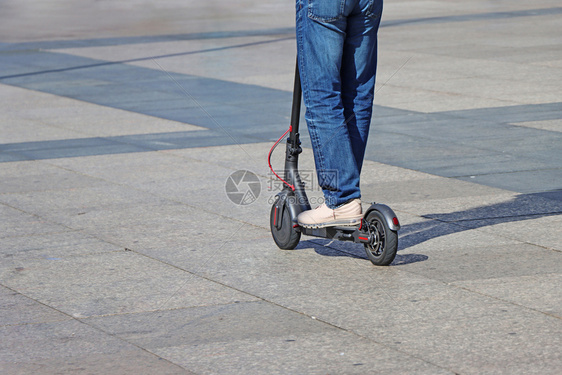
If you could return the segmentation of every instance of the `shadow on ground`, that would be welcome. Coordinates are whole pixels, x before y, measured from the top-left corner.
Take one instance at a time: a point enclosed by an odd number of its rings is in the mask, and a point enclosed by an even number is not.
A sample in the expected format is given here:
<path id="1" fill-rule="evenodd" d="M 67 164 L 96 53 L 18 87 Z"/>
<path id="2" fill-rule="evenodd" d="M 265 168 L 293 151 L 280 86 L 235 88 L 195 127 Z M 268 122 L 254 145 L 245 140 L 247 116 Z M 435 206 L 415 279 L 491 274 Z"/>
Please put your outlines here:
<path id="1" fill-rule="evenodd" d="M 399 233 L 399 252 L 440 237 L 493 225 L 534 219 L 562 214 L 562 190 L 530 194 L 522 194 L 509 201 L 469 209 L 450 213 L 423 214 L 424 221 L 403 226 Z M 313 248 L 319 255 L 336 257 L 341 256 L 367 260 L 363 246 L 353 243 L 336 241 L 318 238 L 310 238 L 299 243 L 296 249 Z M 402 254 L 398 253 L 392 265 L 396 266 L 420 262 L 428 259 L 428 255 L 420 254 Z"/>

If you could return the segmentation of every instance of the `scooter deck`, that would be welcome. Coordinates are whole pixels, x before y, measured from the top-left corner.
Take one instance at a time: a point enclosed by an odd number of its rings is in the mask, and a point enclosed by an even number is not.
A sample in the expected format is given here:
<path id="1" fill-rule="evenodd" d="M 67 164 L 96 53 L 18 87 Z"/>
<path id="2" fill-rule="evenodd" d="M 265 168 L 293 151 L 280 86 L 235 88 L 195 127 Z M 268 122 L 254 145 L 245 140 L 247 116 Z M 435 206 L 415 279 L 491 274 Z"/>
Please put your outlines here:
<path id="1" fill-rule="evenodd" d="M 340 226 L 336 226 L 320 228 L 313 228 L 297 227 L 299 231 L 303 234 L 311 236 L 338 240 L 343 241 L 349 241 L 359 243 L 369 243 L 371 239 L 371 234 L 364 230 L 362 225 L 358 224 L 359 225 Z"/>

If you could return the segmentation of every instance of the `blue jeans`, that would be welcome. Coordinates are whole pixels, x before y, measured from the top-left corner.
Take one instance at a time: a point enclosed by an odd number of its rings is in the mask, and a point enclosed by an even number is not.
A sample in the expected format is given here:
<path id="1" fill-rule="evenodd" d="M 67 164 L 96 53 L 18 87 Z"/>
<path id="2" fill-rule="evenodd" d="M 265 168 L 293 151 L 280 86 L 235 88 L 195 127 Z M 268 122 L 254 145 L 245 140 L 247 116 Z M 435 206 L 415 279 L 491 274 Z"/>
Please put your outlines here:
<path id="1" fill-rule="evenodd" d="M 360 186 L 360 175 L 371 121 L 377 60 L 377 36 L 382 10 L 382 0 L 296 0 L 296 28 L 299 70 L 306 112 L 305 116 L 312 144 L 319 184 L 323 191 L 327 207 L 334 209 L 353 199 L 361 197 Z"/>

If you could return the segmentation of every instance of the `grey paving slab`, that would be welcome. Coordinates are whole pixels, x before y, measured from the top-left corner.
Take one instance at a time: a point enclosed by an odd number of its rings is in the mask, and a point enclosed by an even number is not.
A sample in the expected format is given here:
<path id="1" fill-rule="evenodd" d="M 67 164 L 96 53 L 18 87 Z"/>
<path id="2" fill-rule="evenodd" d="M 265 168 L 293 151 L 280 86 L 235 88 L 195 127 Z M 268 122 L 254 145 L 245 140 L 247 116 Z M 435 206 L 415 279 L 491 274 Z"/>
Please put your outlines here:
<path id="1" fill-rule="evenodd" d="M 87 325 L 74 320 L 63 322 L 57 322 L 4 327 L 0 327 L 3 339 L 0 345 L 0 368 L 3 372 L 12 374 L 41 373 L 49 374 L 60 373 L 65 374 L 80 371 L 86 371 L 90 373 L 101 374 L 108 370 L 117 374 L 124 374 L 133 369 L 138 369 L 143 373 L 150 373 L 145 371 L 153 371 L 171 374 L 188 374 L 190 373 L 135 346 L 106 334 Z"/>
<path id="2" fill-rule="evenodd" d="M 477 197 L 464 197 L 460 196 L 453 198 L 435 199 L 417 202 L 398 202 L 394 205 L 397 209 L 428 218 L 436 219 L 441 221 L 469 225 L 470 221 L 475 220 L 497 219 L 498 221 L 509 222 L 523 220 L 533 217 L 535 218 L 558 215 L 560 211 L 560 200 L 551 198 L 560 195 L 555 192 L 550 193 L 518 194 L 503 192 L 496 190 L 496 194 L 481 195 Z"/>
<path id="3" fill-rule="evenodd" d="M 71 99 L 65 99 L 54 95 L 30 91 L 5 85 L 0 85 L 0 93 L 6 93 L 2 97 L 5 104 L 11 108 L 10 112 L 3 114 L 5 121 L 1 121 L 3 143 L 19 143 L 27 141 L 33 141 L 80 138 L 86 135 L 105 136 L 134 135 L 154 133 L 156 128 L 159 132 L 167 132 L 197 130 L 202 129 L 191 125 L 141 115 L 137 113 L 95 105 L 87 105 L 83 102 Z M 147 106 L 147 101 L 136 104 Z M 187 105 L 186 100 L 182 100 L 183 105 Z"/>
<path id="4" fill-rule="evenodd" d="M 553 120 L 560 119 L 559 111 L 562 104 L 559 102 L 545 102 L 547 103 L 533 104 L 512 105 L 500 107 L 488 107 L 470 110 L 450 111 L 443 112 L 444 114 L 484 121 L 496 118 L 505 123 L 527 122 L 536 121 Z"/>
<path id="5" fill-rule="evenodd" d="M 0 362 L 0 370 L 6 373 L 17 375 L 23 375 L 32 373 L 51 374 L 72 374 L 78 372 L 92 374 L 109 374 L 124 375 L 133 372 L 137 374 L 151 374 L 156 373 L 166 375 L 189 375 L 194 373 L 167 361 L 160 357 L 149 354 L 139 349 L 133 349 L 129 351 L 122 351 L 115 354 L 95 354 L 87 355 L 81 354 L 70 357 L 54 358 L 46 358 L 36 361 Z"/>
<path id="6" fill-rule="evenodd" d="M 370 146 L 367 151 L 367 158 L 384 163 L 448 177 L 472 175 L 486 170 L 486 166 L 497 163 L 505 163 L 509 157 L 496 151 L 478 150 L 470 146 L 461 145 L 435 140 L 418 138 L 389 132 L 382 137 L 373 137 L 369 142 Z"/>
<path id="7" fill-rule="evenodd" d="M 474 291 L 530 308 L 558 318 L 562 315 L 562 308 L 559 284 L 561 276 L 558 270 L 554 269 L 552 273 L 545 270 L 539 275 L 529 275 L 518 277 L 511 277 L 507 275 L 487 280 L 474 280 L 456 281 L 455 284 L 463 287 L 469 290 Z M 551 260 L 559 268 L 562 263 L 558 252 L 558 258 Z"/>
<path id="8" fill-rule="evenodd" d="M 87 320 L 88 324 L 95 326 L 143 347 L 154 349 L 179 345 L 196 345 L 215 342 L 223 342 L 233 340 L 251 339 L 258 340 L 262 337 L 272 337 L 299 336 L 311 333 L 332 332 L 339 332 L 338 328 L 332 327 L 303 315 L 263 301 L 234 303 L 217 306 L 197 307 L 188 309 L 172 310 L 155 314 L 136 314 L 132 316 L 119 316 L 92 318 Z"/>
<path id="9" fill-rule="evenodd" d="M 464 320 L 445 319 L 439 324 L 437 329 L 423 323 L 407 324 L 401 323 L 388 333 L 379 334 L 378 339 L 385 343 L 391 342 L 402 350 L 420 355 L 438 365 L 446 363 L 458 373 L 476 374 L 481 373 L 512 373 L 516 374 L 539 373 L 557 374 L 561 360 L 558 350 L 560 333 L 560 324 L 558 319 L 526 311 L 518 311 L 507 318 L 497 311 L 496 318 L 484 317 L 477 317 Z M 540 364 L 536 362 L 536 358 L 541 358 Z M 372 329 L 366 325 L 365 330 Z"/>
<path id="10" fill-rule="evenodd" d="M 495 234 L 499 236 L 516 239 L 522 242 L 531 243 L 547 248 L 561 251 L 562 247 L 562 233 L 560 225 L 562 219 L 562 215 L 558 213 L 554 215 L 542 215 L 523 217 L 512 220 L 499 219 L 477 220 L 462 224 L 468 228 L 480 228 L 484 231 Z"/>
<path id="11" fill-rule="evenodd" d="M 51 231 L 55 228 L 59 228 L 58 231 L 66 231 L 70 229 L 82 229 L 82 225 L 70 227 L 61 225 L 75 225 L 72 223 L 85 223 L 86 229 L 89 219 L 88 215 L 103 215 L 103 211 L 110 208 L 117 210 L 141 204 L 154 205 L 161 203 L 162 199 L 150 194 L 139 191 L 131 191 L 131 188 L 108 183 L 91 187 L 45 191 L 35 191 L 19 194 L 0 194 L 0 202 L 22 211 L 13 217 L 21 217 L 21 225 L 15 234 L 22 235 L 33 234 L 33 227 L 38 227 L 42 224 Z M 17 223 L 3 223 L 9 228 Z M 6 208 L 7 212 L 14 209 Z M 24 225 L 27 221 L 30 225 Z M 57 227 L 55 223 L 59 223 Z"/>
<path id="12" fill-rule="evenodd" d="M 188 270 L 195 270 L 204 269 L 209 262 L 213 262 L 229 253 L 232 241 L 242 241 L 265 237 L 269 239 L 270 235 L 265 229 L 257 227 L 249 223 L 184 205 L 152 205 L 134 208 L 126 208 L 94 214 L 68 225 L 84 227 L 84 232 L 91 233 L 104 240 L 140 251 L 147 249 L 155 249 L 150 255 L 160 259 L 169 259 L 163 255 L 172 255 L 188 261 L 181 266 Z"/>
<path id="13" fill-rule="evenodd" d="M 23 236 L 45 234 L 68 231 L 67 227 L 29 213 L 22 212 L 22 211 L 4 204 L 0 204 L 0 228 L 1 238 L 15 236 Z"/>
<path id="14" fill-rule="evenodd" d="M 417 83 L 413 86 L 433 91 L 445 92 L 470 96 L 479 96 L 493 98 L 501 100 L 509 100 L 516 101 L 520 94 L 523 90 L 534 97 L 537 103 L 553 102 L 558 100 L 556 95 L 560 92 L 556 86 L 556 82 L 545 82 L 541 83 L 533 82 L 509 81 L 486 77 L 486 78 L 473 77 L 471 78 L 459 78 L 454 80 L 442 81 L 425 81 Z M 548 47 L 544 49 L 551 51 L 552 49 Z M 452 53 L 456 56 L 456 50 Z M 476 58 L 483 58 L 477 55 Z M 490 50 L 495 49 L 492 46 Z"/>
<path id="15" fill-rule="evenodd" d="M 214 184 L 208 181 L 200 183 L 195 186 L 187 186 L 184 179 L 148 185 L 141 185 L 141 189 L 145 189 L 159 195 L 165 189 L 170 198 L 176 201 L 181 202 L 213 214 L 254 225 L 258 225 L 262 227 L 268 222 L 270 209 L 269 203 L 272 202 L 273 194 L 269 194 L 266 190 L 266 184 L 262 183 L 263 192 L 257 200 L 248 205 L 238 205 L 231 201 L 225 190 L 225 185 L 227 180 L 232 172 L 228 170 L 228 173 L 220 174 L 212 179 L 217 181 Z M 210 200 L 209 201 L 209 197 L 214 197 Z"/>
<path id="16" fill-rule="evenodd" d="M 0 87 L 0 94 L 2 98 L 2 103 L 10 108 L 10 112 L 6 111 L 5 114 L 19 113 L 26 110 L 31 112 L 37 109 L 63 107 L 68 106 L 70 103 L 62 98 L 49 95 L 7 85 L 2 84 Z M 76 105 L 80 105 L 80 102 L 70 101 Z"/>
<path id="17" fill-rule="evenodd" d="M 407 202 L 412 203 L 422 201 L 429 201 L 435 199 L 445 199 L 457 197 L 479 197 L 497 194 L 500 190 L 472 183 L 472 180 L 468 181 L 461 181 L 454 179 L 447 180 L 445 185 L 443 179 L 432 177 L 413 179 L 409 184 L 393 182 L 380 182 L 362 183 L 361 187 L 363 196 L 367 199 L 371 197 L 374 201 L 385 202 L 389 204 L 396 202 Z M 364 173 L 368 173 L 367 169 Z"/>
<path id="18" fill-rule="evenodd" d="M 529 127 L 552 131 L 562 132 L 562 119 L 557 120 L 532 121 L 531 121 L 516 123 L 513 124 L 515 125 Z"/>
<path id="19" fill-rule="evenodd" d="M 17 265 L 21 265 L 20 261 L 33 258 L 39 258 L 55 260 L 62 259 L 70 256 L 91 253 L 102 253 L 124 250 L 121 246 L 101 240 L 93 236 L 77 231 L 67 230 L 63 232 L 48 233 L 37 235 L 19 235 L 2 238 L 2 246 L 0 253 L 6 262 L 12 262 Z"/>
<path id="20" fill-rule="evenodd" d="M 124 322 L 118 317 L 88 319 L 88 323 L 150 349 L 161 356 L 188 368 L 206 373 L 234 372 L 271 373 L 283 373 L 287 371 L 301 373 L 317 373 L 325 370 L 358 373 L 375 369 L 382 371 L 398 366 L 425 371 L 447 372 L 413 358 L 406 358 L 401 354 L 307 316 L 265 302 L 252 302 L 206 308 L 196 308 L 185 310 L 176 310 L 160 314 L 157 319 L 140 315 Z M 293 359 L 289 365 L 282 359 L 299 348 L 310 347 L 311 352 L 303 357 Z M 226 366 L 220 365 L 216 354 L 229 362 Z"/>
<path id="21" fill-rule="evenodd" d="M 472 181 L 479 184 L 490 185 L 500 188 L 514 190 L 523 193 L 530 193 L 556 191 L 560 189 L 560 182 L 562 179 L 562 168 L 546 168 L 544 166 L 531 170 L 505 172 L 485 174 L 467 177 L 460 177 L 460 179 Z M 560 165 L 558 161 L 553 161 L 552 167 Z"/>
<path id="22" fill-rule="evenodd" d="M 3 147 L 5 152 L 11 155 L 15 155 L 22 160 L 35 160 L 59 158 L 85 156 L 95 155 L 107 153 L 115 154 L 122 153 L 147 152 L 152 150 L 148 148 L 124 143 L 106 138 L 96 137 L 98 138 L 80 138 L 68 140 L 59 140 L 40 142 L 33 142 L 15 143 Z"/>
<path id="23" fill-rule="evenodd" d="M 482 108 L 495 107 L 493 108 L 519 104 L 511 100 L 502 100 L 489 98 L 475 97 L 468 97 L 462 96 L 464 100 L 459 100 L 458 96 L 448 93 L 409 87 L 406 85 L 387 83 L 377 95 L 375 100 L 378 105 L 425 113 L 431 113 L 454 110 L 469 110 Z M 420 69 L 416 76 L 426 75 L 427 69 Z M 395 71 L 388 71 L 389 79 Z M 382 111 L 378 110 L 374 114 L 378 114 Z M 402 62 L 407 62 L 408 56 Z"/>
<path id="24" fill-rule="evenodd" d="M 149 35 L 126 37 L 122 37 L 92 38 L 88 40 L 59 40 L 21 43 L 1 43 L 2 50 L 15 50 L 40 48 L 52 50 L 57 50 L 74 48 L 118 46 L 137 44 L 145 44 L 152 43 L 157 44 L 173 41 L 182 41 L 187 40 L 191 41 L 204 40 L 214 40 L 224 38 L 228 39 L 244 37 L 245 38 L 256 36 L 278 35 L 285 34 L 294 34 L 294 28 L 290 27 L 285 27 L 281 28 L 270 28 L 251 30 L 228 31 L 224 32 L 219 31 L 201 32 L 195 32 L 183 34 L 155 35 Z"/>
<path id="25" fill-rule="evenodd" d="M 2 340 L 0 353 L 2 363 L 9 362 L 33 362 L 56 357 L 70 357 L 81 353 L 96 354 L 108 354 L 112 352 L 118 352 L 126 348 L 130 350 L 132 346 L 125 343 L 121 340 L 111 337 L 100 331 L 75 320 L 69 321 L 35 324 L 2 327 L 2 336 L 7 339 Z"/>
<path id="26" fill-rule="evenodd" d="M 377 125 L 376 129 L 398 132 L 422 138 L 427 138 L 445 140 L 454 140 L 459 143 L 472 143 L 478 141 L 480 145 L 486 140 L 494 140 L 500 138 L 519 138 L 523 139 L 533 134 L 540 134 L 547 135 L 551 134 L 547 132 L 540 133 L 533 129 L 513 126 L 502 122 L 500 118 L 478 119 L 481 121 L 475 122 L 473 118 L 468 117 L 471 111 L 468 111 L 467 118 L 460 116 L 455 116 L 449 113 L 442 113 L 440 116 L 433 113 L 429 114 L 405 114 L 401 116 L 395 116 L 382 122 Z"/>
<path id="27" fill-rule="evenodd" d="M 166 40 L 177 36 L 181 38 L 185 34 L 196 34 L 196 37 L 204 37 L 208 33 L 213 33 L 219 37 L 224 36 L 225 31 L 216 28 L 215 23 L 223 17 L 217 14 L 215 9 L 199 8 L 195 11 L 186 4 L 180 4 L 173 2 L 168 4 L 149 9 L 158 9 L 157 14 L 142 12 L 131 14 L 128 4 L 102 5 L 97 4 L 81 6 L 73 6 L 66 8 L 66 13 L 73 17 L 62 17 L 58 7 L 49 8 L 45 9 L 44 17 L 28 14 L 25 6 L 12 6 L 7 10 L 6 17 L 5 30 L 13 30 L 12 18 L 19 18 L 20 22 L 15 25 L 27 25 L 18 36 L 6 31 L 6 39 L 12 42 L 23 42 L 41 40 L 57 40 L 64 44 L 70 37 L 61 35 L 60 23 L 61 17 L 68 22 L 64 24 L 64 30 L 80 39 L 73 44 L 83 43 L 83 38 L 97 40 L 107 38 L 113 39 L 118 36 L 120 41 L 128 42 L 130 37 L 147 38 L 147 34 L 155 35 L 156 39 L 162 34 Z M 225 4 L 223 9 L 231 16 L 238 15 L 233 19 L 229 18 L 228 22 L 232 30 L 242 30 L 242 35 L 253 30 L 260 30 L 270 28 L 285 28 L 294 18 L 291 13 L 286 12 L 287 7 L 279 7 L 276 3 L 269 2 L 262 5 L 254 7 L 249 18 L 246 10 L 234 5 Z M 29 30 L 30 26 L 38 23 L 44 26 L 45 30 L 50 30 L 47 34 Z M 102 19 L 103 23 L 90 24 L 92 18 Z M 169 22 L 161 22 L 161 17 L 167 18 Z M 238 16 L 243 19 L 237 21 Z"/>
<path id="28" fill-rule="evenodd" d="M 541 275 L 546 273 L 559 271 L 561 262 L 560 253 L 537 246 L 523 243 L 503 244 L 496 237 L 488 243 L 494 243 L 494 251 L 491 253 L 489 246 L 467 246 L 467 240 L 461 243 L 456 247 L 450 245 L 445 248 L 434 246 L 434 240 L 422 249 L 416 246 L 399 251 L 399 255 L 404 256 L 411 254 L 424 254 L 428 259 L 424 262 L 413 262 L 404 264 L 401 268 L 410 272 L 434 279 L 449 283 L 467 280 L 480 280 L 508 277 L 516 278 L 532 275 Z M 537 288 L 530 288 L 526 291 L 536 296 L 538 300 L 550 300 L 550 296 L 546 296 Z M 401 262 L 399 257 L 395 263 Z"/>
<path id="29" fill-rule="evenodd" d="M 501 123 L 494 123 L 449 117 L 429 119 L 424 116 L 406 116 L 402 117 L 393 117 L 390 123 L 372 129 L 378 136 L 371 138 L 370 145 L 369 158 L 448 177 L 467 176 L 485 174 L 489 175 L 484 184 L 520 191 L 521 183 L 510 184 L 510 180 L 497 176 L 492 172 L 503 173 L 530 171 L 537 169 L 550 169 L 559 167 L 560 162 L 557 150 L 560 143 L 559 134 L 550 132 L 526 134 L 529 128 L 514 127 Z M 552 184 L 545 183 L 545 190 L 552 189 Z M 546 150 L 545 154 L 535 153 L 537 149 Z M 391 123 L 395 121 L 401 121 L 398 125 Z M 423 124 L 431 124 L 429 129 Z M 399 148 L 392 148 L 398 144 Z"/>
<path id="30" fill-rule="evenodd" d="M 247 130 L 247 134 L 234 132 L 221 126 L 217 121 L 206 116 L 206 121 L 218 124 L 219 130 L 211 130 L 195 131 L 199 126 L 178 131 L 147 134 L 146 133 L 99 137 L 83 137 L 82 133 L 78 138 L 68 138 L 68 133 L 61 139 L 42 141 L 21 142 L 6 144 L 0 156 L 0 162 L 6 162 L 30 160 L 41 160 L 90 156 L 139 153 L 164 150 L 236 144 L 249 144 L 262 141 L 264 137 L 269 137 L 269 133 L 257 133 L 251 130 Z M 166 122 L 176 122 L 170 120 Z"/>
<path id="31" fill-rule="evenodd" d="M 45 305 L 7 288 L 0 286 L 0 297 L 2 301 L 0 308 L 0 327 L 8 326 L 32 324 L 37 323 L 47 323 L 68 320 L 72 319 L 70 317 Z"/>
<path id="32" fill-rule="evenodd" d="M 270 192 L 266 178 L 263 178 L 259 202 L 246 206 L 239 206 L 230 201 L 225 190 L 225 185 L 228 178 L 236 169 L 226 166 L 217 159 L 198 155 L 202 161 L 192 159 L 191 156 L 197 157 L 198 151 L 193 153 L 183 154 L 179 153 L 128 155 L 95 156 L 90 159 L 73 160 L 63 159 L 51 162 L 61 167 L 118 184 L 134 188 L 140 199 L 148 194 L 153 195 L 150 200 L 157 202 L 157 199 L 179 202 L 211 212 L 238 220 L 244 220 L 258 225 L 267 222 L 269 213 L 268 201 L 275 192 Z M 259 155 L 261 159 L 255 160 L 256 153 L 247 144 L 243 148 L 233 147 L 243 158 L 240 164 L 244 169 L 259 165 L 261 170 L 253 172 L 265 177 L 265 154 Z M 122 204 L 126 204 L 128 194 L 134 199 L 134 192 L 123 187 L 121 194 L 123 198 Z M 87 199 L 86 192 L 90 189 L 84 189 L 85 198 L 80 198 L 77 194 L 75 199 Z M 110 161 L 114 168 L 108 169 L 104 166 Z M 209 148 L 210 153 L 225 152 Z M 85 216 L 75 220 L 92 220 Z M 223 155 L 229 159 L 228 152 Z M 275 188 L 272 184 L 271 189 Z"/>
<path id="33" fill-rule="evenodd" d="M 550 193 L 545 194 L 517 195 L 495 195 L 481 196 L 473 200 L 460 197 L 455 199 L 431 200 L 424 202 L 396 203 L 392 205 L 399 213 L 404 210 L 400 217 L 408 217 L 406 213 L 422 216 L 436 221 L 421 221 L 405 222 L 401 245 L 402 249 L 412 246 L 427 246 L 426 240 L 431 239 L 431 245 L 435 246 L 443 241 L 453 241 L 442 243 L 446 246 L 455 246 L 454 240 L 462 240 L 465 236 L 475 235 L 474 239 L 465 238 L 464 240 L 476 243 L 487 239 L 497 245 L 502 245 L 506 241 L 516 241 L 523 243 L 532 244 L 550 249 L 560 249 L 561 234 L 557 224 L 560 220 L 560 214 L 559 199 L 548 199 Z M 491 235 L 495 238 L 488 238 L 485 234 Z"/>
<path id="34" fill-rule="evenodd" d="M 269 233 L 265 232 L 256 233 L 256 227 L 241 220 L 251 220 L 259 222 L 259 218 L 252 217 L 259 209 L 248 211 L 239 207 L 237 212 L 233 209 L 237 207 L 224 195 L 224 207 L 231 207 L 230 211 L 222 213 L 195 202 L 191 204 L 168 200 L 145 192 L 124 187 L 111 185 L 102 189 L 78 189 L 70 191 L 43 192 L 17 196 L 13 194 L 5 197 L 13 204 L 65 225 L 66 231 L 70 228 L 104 241 L 99 245 L 99 251 L 115 249 L 110 244 L 122 249 L 126 247 L 136 249 L 141 245 L 154 247 L 165 243 L 166 249 L 180 253 L 203 250 L 210 249 L 212 256 L 220 256 L 219 250 L 223 252 L 228 250 L 227 244 L 229 240 L 252 238 L 266 235 L 269 239 Z M 90 243 L 86 246 L 77 244 L 71 253 L 82 253 L 91 250 Z M 261 214 L 262 220 L 267 221 L 269 207 Z M 35 203 L 46 197 L 50 203 L 39 205 Z M 40 251 L 37 253 L 57 257 L 50 251 Z M 69 245 L 53 252 L 59 254 Z M 197 210 L 194 206 L 203 206 Z"/>
<path id="35" fill-rule="evenodd" d="M 2 184 L 0 187 L 0 194 L 19 193 L 23 193 L 37 191 L 48 191 L 100 186 L 104 182 L 99 179 L 83 175 L 47 164 L 30 161 L 17 164 L 9 163 L 0 163 L 0 171 L 2 178 Z"/>
<path id="36" fill-rule="evenodd" d="M 17 61 L 11 60 L 13 61 L 4 61 L 2 65 L 3 67 L 3 75 L 11 75 L 9 76 L 16 75 L 25 74 L 29 72 L 31 68 L 30 66 L 26 65 L 26 61 Z"/>
<path id="37" fill-rule="evenodd" d="M 163 151 L 166 153 L 193 160 L 219 166 L 230 169 L 234 171 L 244 169 L 250 170 L 261 176 L 267 176 L 271 175 L 267 161 L 268 154 L 273 145 L 271 142 L 261 142 L 253 144 L 240 144 L 228 145 L 217 147 L 210 147 Z M 284 158 L 284 150 L 281 144 L 274 151 L 271 156 L 271 162 L 274 169 L 278 171 L 283 168 Z M 303 170 L 312 170 L 314 167 L 314 163 L 311 149 L 305 148 L 300 159 Z"/>
<path id="38" fill-rule="evenodd" d="M 252 296 L 230 289 L 188 273 L 174 267 L 145 257 L 131 251 L 123 251 L 118 253 L 77 256 L 58 259 L 34 259 L 22 260 L 19 267 L 14 268 L 9 265 L 2 265 L 0 273 L 1 283 L 58 310 L 75 317 L 82 317 L 174 309 L 179 307 L 214 305 L 241 301 L 256 300 Z"/>
<path id="39" fill-rule="evenodd" d="M 99 155 L 77 159 L 68 158 L 49 161 L 49 163 L 59 167 L 116 184 L 136 186 L 141 183 L 156 182 L 163 180 L 171 180 L 185 178 L 185 184 L 194 185 L 198 182 L 190 174 L 199 176 L 204 181 L 208 178 L 213 176 L 214 171 L 207 166 L 211 163 L 198 162 L 189 158 L 180 158 L 168 153 L 152 152 L 133 155 L 129 154 L 115 155 Z M 221 174 L 225 168 L 215 168 Z M 111 163 L 112 168 L 106 167 Z"/>
<path id="40" fill-rule="evenodd" d="M 396 372 L 424 374 L 452 374 L 453 372 L 420 360 L 408 357 L 365 339 L 356 337 L 348 333 L 324 332 L 320 334 L 292 335 L 275 338 L 262 338 L 255 340 L 238 340 L 234 342 L 223 342 L 204 344 L 193 346 L 185 345 L 155 350 L 161 356 L 201 373 L 218 374 L 226 372 L 233 373 L 273 374 L 295 373 L 318 374 L 334 373 L 357 374 L 373 373 L 382 374 L 392 374 Z"/>
<path id="41" fill-rule="evenodd" d="M 322 320 L 360 334 L 375 341 L 391 345 L 395 342 L 380 339 L 387 334 L 389 339 L 396 332 L 397 326 L 406 326 L 416 331 L 420 331 L 415 327 L 418 323 L 421 331 L 425 325 L 434 327 L 444 321 L 454 321 L 463 322 L 473 320 L 501 321 L 508 316 L 514 316 L 525 309 L 513 308 L 509 304 L 487 296 L 483 296 L 427 279 L 422 278 L 408 277 L 404 274 L 392 278 L 392 282 L 376 277 L 363 277 L 367 281 L 371 281 L 370 285 L 364 285 L 363 297 L 357 292 L 346 293 L 341 290 L 327 293 L 337 295 L 341 303 L 324 303 L 319 299 L 314 297 L 310 290 L 296 294 L 279 296 L 274 299 L 283 305 L 301 310 Z M 507 308 L 511 314 L 504 314 L 500 317 L 498 313 Z M 552 323 L 556 325 L 556 320 L 552 318 Z M 370 294 L 364 294 L 369 288 Z M 494 357 L 490 352 L 490 358 Z"/>
<path id="42" fill-rule="evenodd" d="M 77 138 L 81 136 L 79 133 L 65 129 L 61 129 L 55 126 L 50 126 L 41 120 L 25 119 L 16 114 L 9 114 L 7 115 L 0 115 L 0 122 L 2 130 L 2 143 L 20 143 L 48 139 L 54 140 L 59 139 Z M 7 159 L 4 155 L 2 158 Z"/>

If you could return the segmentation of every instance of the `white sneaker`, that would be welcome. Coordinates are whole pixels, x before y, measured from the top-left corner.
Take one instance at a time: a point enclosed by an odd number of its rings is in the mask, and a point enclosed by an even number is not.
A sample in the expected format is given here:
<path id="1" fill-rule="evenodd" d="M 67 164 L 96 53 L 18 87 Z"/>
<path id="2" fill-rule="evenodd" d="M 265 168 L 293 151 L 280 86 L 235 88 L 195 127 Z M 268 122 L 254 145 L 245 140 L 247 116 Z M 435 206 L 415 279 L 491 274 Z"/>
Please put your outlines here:
<path id="1" fill-rule="evenodd" d="M 329 209 L 325 203 L 315 209 L 305 211 L 298 215 L 297 220 L 300 226 L 307 228 L 320 228 L 344 225 L 358 225 L 362 218 L 362 209 L 360 199 L 355 199 L 335 209 Z"/>

